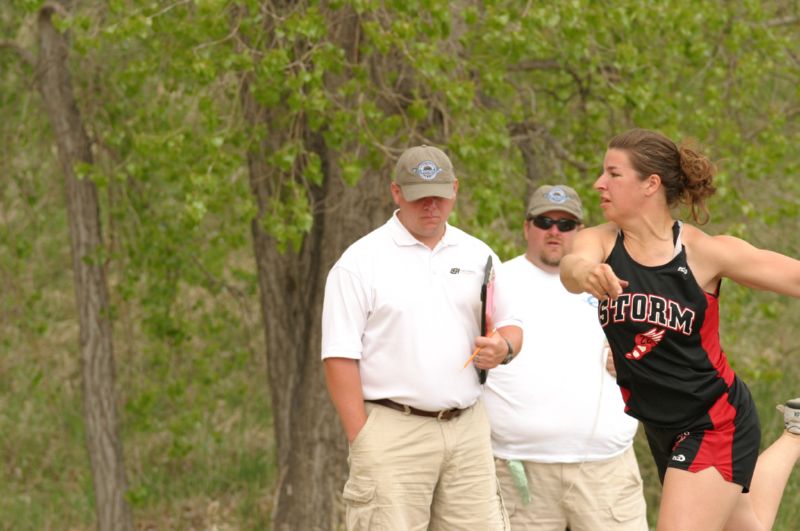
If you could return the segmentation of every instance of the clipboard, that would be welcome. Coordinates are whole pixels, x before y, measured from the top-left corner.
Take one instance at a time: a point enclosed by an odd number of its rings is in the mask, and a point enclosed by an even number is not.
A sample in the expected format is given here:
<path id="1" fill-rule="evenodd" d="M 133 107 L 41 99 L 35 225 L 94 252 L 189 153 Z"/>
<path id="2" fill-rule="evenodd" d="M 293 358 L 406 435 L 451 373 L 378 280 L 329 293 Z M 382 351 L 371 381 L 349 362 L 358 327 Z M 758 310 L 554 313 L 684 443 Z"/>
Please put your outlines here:
<path id="1" fill-rule="evenodd" d="M 486 336 L 494 327 L 492 316 L 494 305 L 493 301 L 494 293 L 494 286 L 495 274 L 492 256 L 488 255 L 485 267 L 483 281 L 481 287 L 480 297 L 481 301 L 481 317 L 480 332 L 482 336 Z M 485 384 L 488 374 L 487 370 L 477 369 L 480 384 Z"/>

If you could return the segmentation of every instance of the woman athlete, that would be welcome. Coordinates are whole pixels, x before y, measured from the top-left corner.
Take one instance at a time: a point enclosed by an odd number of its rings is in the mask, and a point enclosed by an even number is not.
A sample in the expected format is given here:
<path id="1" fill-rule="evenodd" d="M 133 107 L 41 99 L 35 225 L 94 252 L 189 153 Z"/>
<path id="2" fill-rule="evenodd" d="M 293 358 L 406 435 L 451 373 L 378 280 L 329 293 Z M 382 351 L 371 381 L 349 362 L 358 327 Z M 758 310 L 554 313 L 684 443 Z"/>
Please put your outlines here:
<path id="1" fill-rule="evenodd" d="M 688 205 L 696 222 L 703 223 L 709 218 L 704 200 L 714 193 L 714 165 L 703 155 L 686 146 L 677 147 L 668 137 L 654 131 L 634 129 L 612 139 L 605 154 L 603 172 L 595 183 L 607 223 L 583 230 L 576 237 L 572 253 L 561 260 L 561 280 L 570 292 L 589 292 L 601 301 L 597 313 L 610 344 L 627 412 L 642 422 L 663 484 L 657 531 L 764 530 L 771 529 L 788 479 L 800 455 L 800 398 L 784 403 L 785 432 L 759 456 L 760 428 L 757 412 L 748 388 L 733 372 L 719 343 L 719 293 L 722 277 L 748 287 L 800 298 L 800 260 L 757 248 L 740 239 L 728 236 L 710 236 L 694 226 L 674 220 L 670 209 L 680 203 Z"/>

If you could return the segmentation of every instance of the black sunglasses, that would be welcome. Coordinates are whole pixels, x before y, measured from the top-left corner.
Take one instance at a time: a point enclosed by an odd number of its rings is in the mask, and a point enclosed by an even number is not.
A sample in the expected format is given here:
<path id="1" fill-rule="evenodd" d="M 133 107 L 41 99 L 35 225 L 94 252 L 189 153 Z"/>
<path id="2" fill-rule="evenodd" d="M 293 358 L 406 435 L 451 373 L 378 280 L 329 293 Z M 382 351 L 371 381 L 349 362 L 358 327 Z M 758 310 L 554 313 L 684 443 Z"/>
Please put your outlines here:
<path id="1" fill-rule="evenodd" d="M 544 230 L 549 230 L 554 225 L 556 225 L 558 232 L 568 232 L 573 230 L 577 227 L 578 223 L 576 220 L 570 219 L 562 219 L 556 220 L 546 216 L 537 216 L 533 217 L 528 217 L 527 220 L 532 222 L 537 228 Z"/>

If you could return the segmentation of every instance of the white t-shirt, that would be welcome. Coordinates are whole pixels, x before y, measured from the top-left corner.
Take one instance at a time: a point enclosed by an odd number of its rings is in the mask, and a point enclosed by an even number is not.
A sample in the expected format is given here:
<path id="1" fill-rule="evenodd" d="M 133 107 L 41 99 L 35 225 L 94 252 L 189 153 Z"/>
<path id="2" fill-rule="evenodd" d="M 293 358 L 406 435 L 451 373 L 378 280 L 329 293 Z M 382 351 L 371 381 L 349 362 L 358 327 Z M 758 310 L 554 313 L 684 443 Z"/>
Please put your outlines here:
<path id="1" fill-rule="evenodd" d="M 322 358 L 335 357 L 358 359 L 364 396 L 366 400 L 387 398 L 406 405 L 432 411 L 450 408 L 462 408 L 472 406 L 480 395 L 481 389 L 474 366 L 462 367 L 473 351 L 480 324 L 480 294 L 487 257 L 491 255 L 495 264 L 501 263 L 487 244 L 448 224 L 442 239 L 432 251 L 411 235 L 398 219 L 396 212 L 389 221 L 351 245 L 330 271 L 326 284 L 322 321 Z M 522 325 L 513 315 L 496 265 L 494 312 L 495 326 Z"/>
<path id="2" fill-rule="evenodd" d="M 637 428 L 637 421 L 624 413 L 624 404 L 618 387 L 605 368 L 604 335 L 597 319 L 597 300 L 589 294 L 571 294 L 562 285 L 558 275 L 543 271 L 532 263 L 523 255 L 506 262 L 501 269 L 507 287 L 514 297 L 512 304 L 525 325 L 525 335 L 521 352 L 510 364 L 491 370 L 484 391 L 484 402 L 491 422 L 493 451 L 500 458 L 549 463 L 569 463 L 608 459 L 624 452 L 631 444 Z"/>

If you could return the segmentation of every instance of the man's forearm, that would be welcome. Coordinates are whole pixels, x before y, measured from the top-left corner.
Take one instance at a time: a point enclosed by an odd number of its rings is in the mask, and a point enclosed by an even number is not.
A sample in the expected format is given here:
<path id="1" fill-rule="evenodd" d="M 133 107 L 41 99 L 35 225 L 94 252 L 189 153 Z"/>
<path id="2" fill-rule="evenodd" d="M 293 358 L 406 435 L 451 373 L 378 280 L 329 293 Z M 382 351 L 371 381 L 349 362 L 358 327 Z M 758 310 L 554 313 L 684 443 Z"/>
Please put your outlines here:
<path id="1" fill-rule="evenodd" d="M 506 326 L 498 328 L 498 332 L 504 339 L 508 340 L 512 347 L 515 354 L 520 352 L 522 348 L 523 336 L 523 331 L 521 327 L 511 325 L 513 326 Z"/>
<path id="2" fill-rule="evenodd" d="M 333 403 L 340 417 L 341 422 L 349 442 L 353 441 L 366 421 L 367 417 L 364 402 L 358 360 L 345 358 L 328 358 L 324 360 L 325 375 L 329 393 Z"/>

